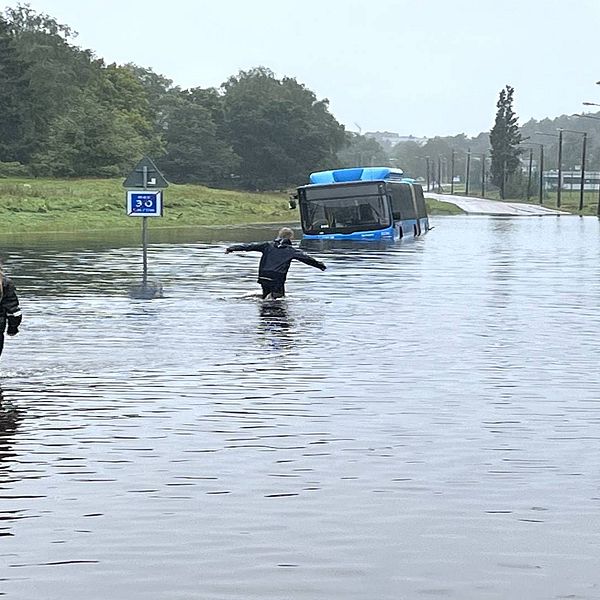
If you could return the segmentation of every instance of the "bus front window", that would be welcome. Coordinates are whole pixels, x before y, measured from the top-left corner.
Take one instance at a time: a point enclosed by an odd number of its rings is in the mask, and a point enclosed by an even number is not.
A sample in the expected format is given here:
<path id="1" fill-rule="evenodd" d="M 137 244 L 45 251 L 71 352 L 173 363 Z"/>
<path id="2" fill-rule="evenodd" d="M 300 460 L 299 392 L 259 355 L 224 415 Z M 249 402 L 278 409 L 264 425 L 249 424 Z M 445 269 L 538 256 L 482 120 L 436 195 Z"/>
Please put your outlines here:
<path id="1" fill-rule="evenodd" d="M 309 201 L 303 215 L 303 228 L 308 233 L 330 232 L 334 233 L 349 233 L 355 231 L 379 230 L 390 226 L 390 217 L 388 203 L 382 196 L 369 195 L 346 198 L 328 198 Z"/>

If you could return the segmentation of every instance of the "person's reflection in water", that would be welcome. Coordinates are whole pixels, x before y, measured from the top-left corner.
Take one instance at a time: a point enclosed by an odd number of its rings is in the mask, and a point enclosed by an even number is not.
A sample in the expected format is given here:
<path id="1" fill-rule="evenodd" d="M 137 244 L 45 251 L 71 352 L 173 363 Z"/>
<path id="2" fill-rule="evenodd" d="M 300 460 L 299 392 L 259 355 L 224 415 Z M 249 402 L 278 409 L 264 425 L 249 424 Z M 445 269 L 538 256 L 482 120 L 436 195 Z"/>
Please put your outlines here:
<path id="1" fill-rule="evenodd" d="M 274 300 L 272 301 L 259 301 L 260 309 L 260 314 L 259 329 L 262 334 L 269 337 L 269 341 L 274 348 L 281 349 L 293 348 L 293 321 L 289 316 L 287 300 Z"/>
<path id="2" fill-rule="evenodd" d="M 12 437 L 17 429 L 20 419 L 20 415 L 17 409 L 5 396 L 1 387 L 0 390 L 0 482 L 4 471 L 2 468 L 2 461 L 16 454 L 10 451 L 12 443 Z"/>

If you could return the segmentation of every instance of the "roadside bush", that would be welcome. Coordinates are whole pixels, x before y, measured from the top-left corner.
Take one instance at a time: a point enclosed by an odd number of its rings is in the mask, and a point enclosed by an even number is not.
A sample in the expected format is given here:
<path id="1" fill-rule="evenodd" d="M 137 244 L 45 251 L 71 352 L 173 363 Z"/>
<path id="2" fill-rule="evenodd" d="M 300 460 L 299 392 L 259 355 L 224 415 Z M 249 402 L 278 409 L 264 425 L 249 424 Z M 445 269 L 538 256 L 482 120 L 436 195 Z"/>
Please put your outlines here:
<path id="1" fill-rule="evenodd" d="M 15 177 L 26 177 L 31 174 L 28 167 L 18 162 L 0 162 L 0 178 Z"/>

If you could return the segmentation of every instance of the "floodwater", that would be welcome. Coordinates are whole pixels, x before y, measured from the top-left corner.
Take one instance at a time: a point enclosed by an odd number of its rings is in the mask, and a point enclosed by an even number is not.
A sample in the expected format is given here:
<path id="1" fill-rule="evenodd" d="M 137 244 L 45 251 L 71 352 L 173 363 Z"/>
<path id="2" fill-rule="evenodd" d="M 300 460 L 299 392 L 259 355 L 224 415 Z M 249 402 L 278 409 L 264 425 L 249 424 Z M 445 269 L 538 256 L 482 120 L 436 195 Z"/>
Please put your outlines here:
<path id="1" fill-rule="evenodd" d="M 572 217 L 521 218 L 438 217 L 428 235 L 387 248 L 332 248 L 316 252 L 329 266 L 325 273 L 296 262 L 291 268 L 286 301 L 265 304 L 242 295 L 255 289 L 256 255 L 224 255 L 226 242 L 270 238 L 273 228 L 188 234 L 180 240 L 154 241 L 149 254 L 150 272 L 165 285 L 164 300 L 130 300 L 127 287 L 139 281 L 140 251 L 136 243 L 5 238 L 1 245 L 5 266 L 17 284 L 26 318 L 20 336 L 7 339 L 0 366 L 0 593 L 12 600 L 190 600 L 276 600 L 453 598 L 462 600 L 600 598 L 600 377 L 598 371 L 600 316 L 600 227 L 597 219 Z"/>

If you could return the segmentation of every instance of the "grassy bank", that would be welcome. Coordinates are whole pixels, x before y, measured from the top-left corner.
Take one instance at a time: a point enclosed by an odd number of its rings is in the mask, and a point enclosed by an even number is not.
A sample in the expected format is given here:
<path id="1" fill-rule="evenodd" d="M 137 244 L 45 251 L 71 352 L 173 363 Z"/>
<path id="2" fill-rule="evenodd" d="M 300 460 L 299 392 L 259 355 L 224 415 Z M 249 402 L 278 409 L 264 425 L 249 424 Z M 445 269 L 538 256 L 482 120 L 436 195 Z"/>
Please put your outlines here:
<path id="1" fill-rule="evenodd" d="M 122 180 L 95 180 L 17 179 L 0 179 L 0 233 L 60 232 L 131 229 L 140 227 L 140 218 L 125 216 L 125 192 L 122 186 Z M 170 185 L 165 192 L 164 217 L 151 219 L 152 228 L 282 222 L 298 221 L 298 212 L 288 209 L 288 196 L 284 193 L 253 193 L 213 189 L 196 185 Z M 451 204 L 427 200 L 431 214 L 456 214 L 462 211 Z"/>
<path id="2" fill-rule="evenodd" d="M 122 180 L 0 179 L 0 231 L 5 233 L 31 231 L 65 231 L 139 228 L 141 219 L 125 215 L 125 192 L 121 185 Z M 288 208 L 287 195 L 282 193 L 265 193 L 259 194 L 212 189 L 194 185 L 170 185 L 165 192 L 164 217 L 152 219 L 152 227 L 173 227 L 203 225 L 221 225 L 266 222 L 277 222 L 294 220 L 298 214 Z"/>

